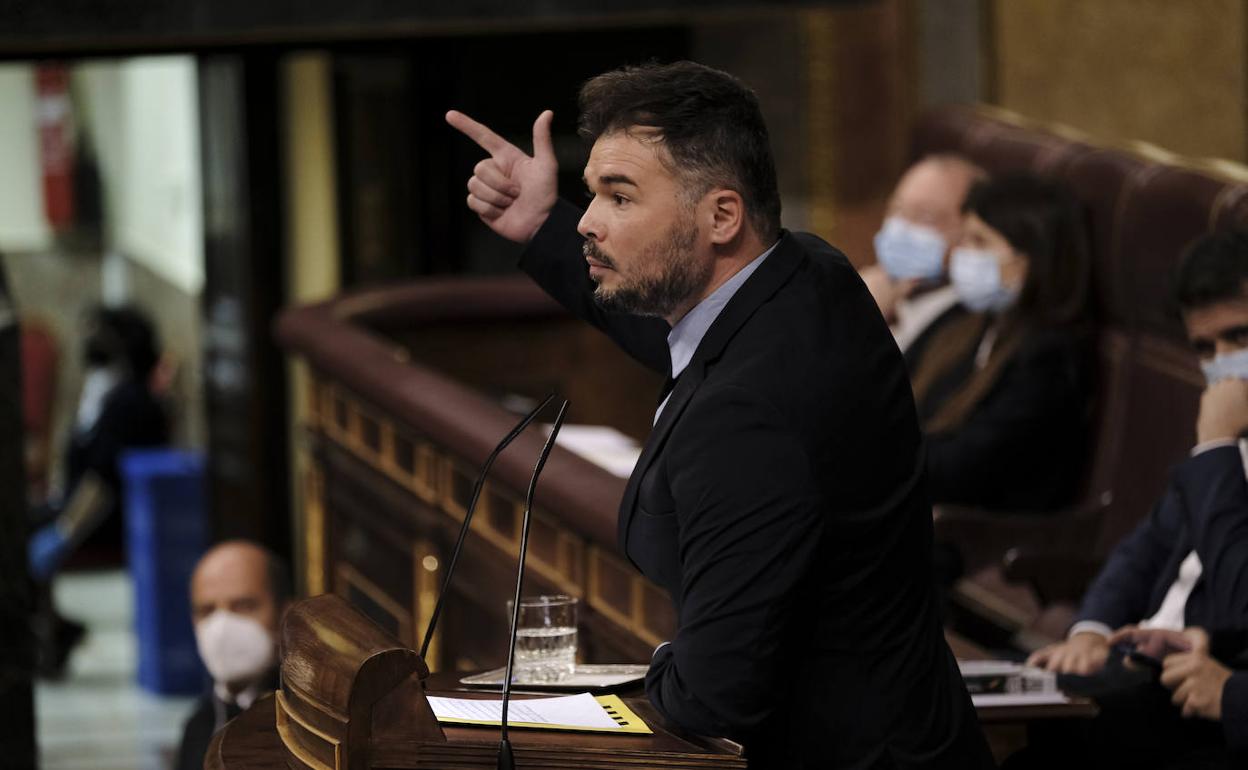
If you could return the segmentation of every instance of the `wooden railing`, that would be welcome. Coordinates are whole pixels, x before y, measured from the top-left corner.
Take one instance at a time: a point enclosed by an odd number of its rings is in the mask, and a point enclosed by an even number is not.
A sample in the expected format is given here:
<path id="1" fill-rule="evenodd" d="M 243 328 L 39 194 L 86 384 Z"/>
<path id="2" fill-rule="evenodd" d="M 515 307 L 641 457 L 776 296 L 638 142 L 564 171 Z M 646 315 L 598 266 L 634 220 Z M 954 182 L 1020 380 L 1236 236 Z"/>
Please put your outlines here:
<path id="1" fill-rule="evenodd" d="M 641 438 L 661 379 L 620 354 L 606 338 L 567 316 L 524 278 L 439 280 L 351 295 L 285 312 L 276 330 L 281 344 L 311 368 L 301 451 L 307 453 L 296 530 L 303 538 L 299 568 L 310 593 L 338 593 L 406 644 L 418 648 L 481 462 L 517 418 L 498 403 L 501 396 L 539 398 L 552 388 L 572 399 L 571 421 L 609 424 Z M 670 637 L 675 618 L 667 596 L 638 573 L 616 550 L 616 512 L 626 481 L 557 446 L 538 489 L 527 564 L 526 593 L 561 592 L 582 598 L 580 656 L 591 662 L 645 662 L 656 643 Z M 429 661 L 432 670 L 500 666 L 505 650 L 504 606 L 515 570 L 524 493 L 543 436 L 533 427 L 501 455 L 483 494 Z"/>

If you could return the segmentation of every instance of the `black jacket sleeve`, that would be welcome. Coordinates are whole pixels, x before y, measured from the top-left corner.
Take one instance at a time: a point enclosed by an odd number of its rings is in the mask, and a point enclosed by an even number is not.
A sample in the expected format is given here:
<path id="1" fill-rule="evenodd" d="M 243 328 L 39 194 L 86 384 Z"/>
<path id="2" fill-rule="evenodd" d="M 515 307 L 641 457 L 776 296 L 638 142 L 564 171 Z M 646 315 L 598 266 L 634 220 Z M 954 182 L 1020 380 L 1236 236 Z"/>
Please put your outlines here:
<path id="1" fill-rule="evenodd" d="M 521 256 L 519 266 L 549 294 L 575 316 L 588 322 L 608 335 L 627 353 L 649 368 L 666 374 L 670 367 L 670 354 L 665 340 L 670 328 L 662 319 L 606 311 L 596 304 L 582 249 L 583 239 L 576 229 L 581 212 L 561 198 L 552 209 L 548 218 Z"/>
<path id="2" fill-rule="evenodd" d="M 1222 627 L 1248 628 L 1248 489 L 1242 456 L 1236 444 L 1205 451 L 1185 461 L 1176 471 L 1175 478 L 1187 515 L 1192 544 L 1201 561 L 1202 600 L 1207 604 L 1206 612 Z"/>
<path id="3" fill-rule="evenodd" d="M 1171 483 L 1149 516 L 1115 547 L 1106 563 L 1085 594 L 1076 620 L 1095 620 L 1114 628 L 1141 620 L 1148 610 L 1154 587 L 1164 572 L 1182 532 L 1183 514 L 1175 483 Z"/>
<path id="4" fill-rule="evenodd" d="M 798 610 L 799 585 L 817 557 L 823 524 L 811 463 L 797 435 L 773 405 L 738 387 L 724 385 L 689 407 L 680 424 L 694 427 L 669 438 L 669 463 L 678 527 L 683 601 L 674 640 L 656 652 L 646 679 L 646 693 L 657 708 L 674 722 L 701 734 L 740 737 L 758 726 L 773 712 L 782 641 L 790 614 Z"/>
<path id="5" fill-rule="evenodd" d="M 1236 671 L 1225 684 L 1222 695 L 1222 725 L 1228 748 L 1236 752 L 1248 752 L 1248 671 Z"/>

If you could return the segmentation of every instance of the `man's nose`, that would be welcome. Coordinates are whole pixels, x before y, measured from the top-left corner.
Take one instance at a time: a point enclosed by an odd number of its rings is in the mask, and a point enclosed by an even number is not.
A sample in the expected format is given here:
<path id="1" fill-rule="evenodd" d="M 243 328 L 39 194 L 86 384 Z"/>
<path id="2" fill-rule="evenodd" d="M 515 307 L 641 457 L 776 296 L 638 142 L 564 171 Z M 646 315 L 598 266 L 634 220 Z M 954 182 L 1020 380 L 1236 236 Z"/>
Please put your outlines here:
<path id="1" fill-rule="evenodd" d="M 585 238 L 597 241 L 601 240 L 603 234 L 601 224 L 595 215 L 595 205 L 592 201 L 589 206 L 578 223 L 577 230 Z"/>

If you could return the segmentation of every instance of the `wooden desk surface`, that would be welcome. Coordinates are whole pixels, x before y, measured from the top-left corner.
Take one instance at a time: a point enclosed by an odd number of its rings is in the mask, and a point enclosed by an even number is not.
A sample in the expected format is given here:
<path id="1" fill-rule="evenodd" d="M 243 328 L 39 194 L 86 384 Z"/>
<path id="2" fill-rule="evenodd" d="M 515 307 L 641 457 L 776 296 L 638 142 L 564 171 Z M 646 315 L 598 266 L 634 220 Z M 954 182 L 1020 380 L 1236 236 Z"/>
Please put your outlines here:
<path id="1" fill-rule="evenodd" d="M 285 753 L 275 727 L 273 695 L 269 695 L 259 700 L 222 729 L 214 738 L 205 767 L 211 770 L 279 770 L 287 767 Z M 1087 698 L 1072 698 L 1070 703 L 1041 705 L 976 707 L 979 719 L 988 728 L 1025 725 L 1037 721 L 1093 718 L 1098 712 L 1096 705 Z M 656 736 L 610 736 L 616 746 L 623 751 L 642 750 L 645 743 L 653 750 L 656 738 L 663 745 L 659 750 L 675 748 L 677 744 L 700 743 L 723 751 L 727 743 L 685 735 L 671 729 L 641 696 L 641 689 L 619 693 L 630 700 L 630 706 L 655 729 Z M 458 682 L 465 672 L 441 672 L 430 676 L 426 686 L 430 693 L 466 697 L 497 698 L 499 693 L 488 689 L 464 687 Z M 448 739 L 458 742 L 480 743 L 484 750 L 497 745 L 497 731 L 487 728 L 447 726 L 443 727 Z M 990 659 L 987 651 L 951 632 L 946 633 L 948 641 L 958 659 Z M 512 733 L 515 746 L 545 742 L 558 742 L 557 733 L 517 730 Z M 535 697 L 539 694 L 521 692 L 514 695 L 518 699 Z M 721 756 L 728 766 L 734 766 L 734 759 Z"/>
<path id="2" fill-rule="evenodd" d="M 1040 720 L 1067 719 L 1091 719 L 1099 713 L 1099 709 L 1093 701 L 1087 698 L 1070 696 L 1069 702 L 1060 704 L 1028 705 L 1008 705 L 977 706 L 976 710 L 982 724 L 1025 723 Z M 952 631 L 946 630 L 945 634 L 947 642 L 958 660 L 990 660 L 994 657 L 987 650 L 964 638 Z"/>
<path id="3" fill-rule="evenodd" d="M 515 729 L 509 734 L 519 762 L 528 766 L 544 766 L 544 761 L 561 754 L 566 747 L 579 746 L 591 752 L 579 758 L 585 768 L 666 767 L 668 762 L 656 758 L 678 754 L 680 767 L 731 770 L 745 770 L 746 762 L 739 754 L 740 748 L 728 741 L 688 735 L 673 729 L 643 700 L 629 700 L 628 704 L 653 730 L 654 735 L 619 735 Z M 275 696 L 271 694 L 260 699 L 219 731 L 210 745 L 204 766 L 209 770 L 286 770 L 287 756 L 275 724 Z M 499 732 L 496 728 L 443 725 L 448 743 L 409 743 L 385 739 L 384 728 L 379 736 L 383 740 L 370 752 L 370 766 L 393 768 L 421 768 L 444 767 L 451 763 L 464 767 L 491 767 L 499 745 Z M 498 698 L 497 692 L 457 690 L 459 674 L 441 674 L 431 678 L 429 693 L 460 697 Z M 517 693 L 516 700 L 541 696 Z"/>

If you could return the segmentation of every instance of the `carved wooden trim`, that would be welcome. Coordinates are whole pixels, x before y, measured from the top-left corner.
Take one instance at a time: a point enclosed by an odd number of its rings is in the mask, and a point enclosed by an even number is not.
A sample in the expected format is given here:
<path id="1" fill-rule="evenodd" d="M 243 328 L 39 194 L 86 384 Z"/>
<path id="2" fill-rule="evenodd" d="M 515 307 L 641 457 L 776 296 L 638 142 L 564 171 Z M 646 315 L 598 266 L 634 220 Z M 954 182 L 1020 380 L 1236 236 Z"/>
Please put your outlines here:
<path id="1" fill-rule="evenodd" d="M 280 737 L 287 750 L 297 759 L 315 770 L 340 770 L 344 767 L 341 742 L 304 721 L 298 714 L 290 710 L 283 691 L 279 690 L 275 694 L 276 727 Z M 316 748 L 318 742 L 322 753 L 327 752 L 332 756 L 332 763 L 328 763 L 314 752 L 315 748 L 310 749 L 309 744 Z"/>
<path id="2" fill-rule="evenodd" d="M 413 613 L 416 619 L 416 634 L 413 638 L 413 644 L 417 645 L 421 642 L 431 619 L 443 577 L 442 559 L 436 548 L 425 539 L 416 539 L 412 545 L 412 579 Z M 426 664 L 439 660 L 442 631 L 436 629 L 426 655 Z"/>
<path id="3" fill-rule="evenodd" d="M 325 592 L 325 581 L 327 556 L 326 545 L 326 533 L 327 519 L 325 505 L 324 472 L 317 461 L 311 460 L 304 472 L 304 532 L 305 586 L 309 595 L 317 595 Z"/>
<path id="4" fill-rule="evenodd" d="M 349 601 L 349 593 L 345 590 L 348 586 L 361 592 L 395 620 L 398 630 L 397 637 L 406 644 L 412 644 L 415 640 L 412 627 L 413 618 L 412 611 L 391 597 L 382 589 L 348 563 L 340 562 L 336 566 L 336 593 Z"/>
<path id="5" fill-rule="evenodd" d="M 367 405 L 339 383 L 318 382 L 320 436 L 456 522 L 464 521 L 477 469 Z M 660 614 L 654 612 L 654 601 L 667 601 L 666 595 L 623 560 L 566 528 L 557 518 L 540 509 L 534 511 L 534 528 L 527 563 L 528 571 L 558 591 L 581 598 L 587 611 L 594 613 L 651 647 L 671 635 Z M 328 513 L 325 507 L 323 470 L 318 467 L 308 482 L 317 486 L 308 506 L 309 591 L 314 593 L 314 575 L 333 576 L 335 592 L 345 597 L 348 586 L 362 593 L 396 623 L 402 639 L 418 644 L 435 602 L 441 568 L 431 574 L 423 565 L 425 556 L 440 557 L 429 543 L 418 538 L 408 545 L 412 559 L 412 603 L 406 608 L 348 563 L 326 566 Z M 486 482 L 472 527 L 472 536 L 514 560 L 518 549 L 524 502 L 512 488 Z M 437 661 L 440 638 L 435 637 L 428 658 Z M 364 435 L 370 420 L 377 424 L 372 440 Z M 613 581 L 613 591 L 603 591 L 603 580 Z M 312 554 L 321 554 L 317 565 Z M 319 588 L 325 591 L 323 576 Z"/>

